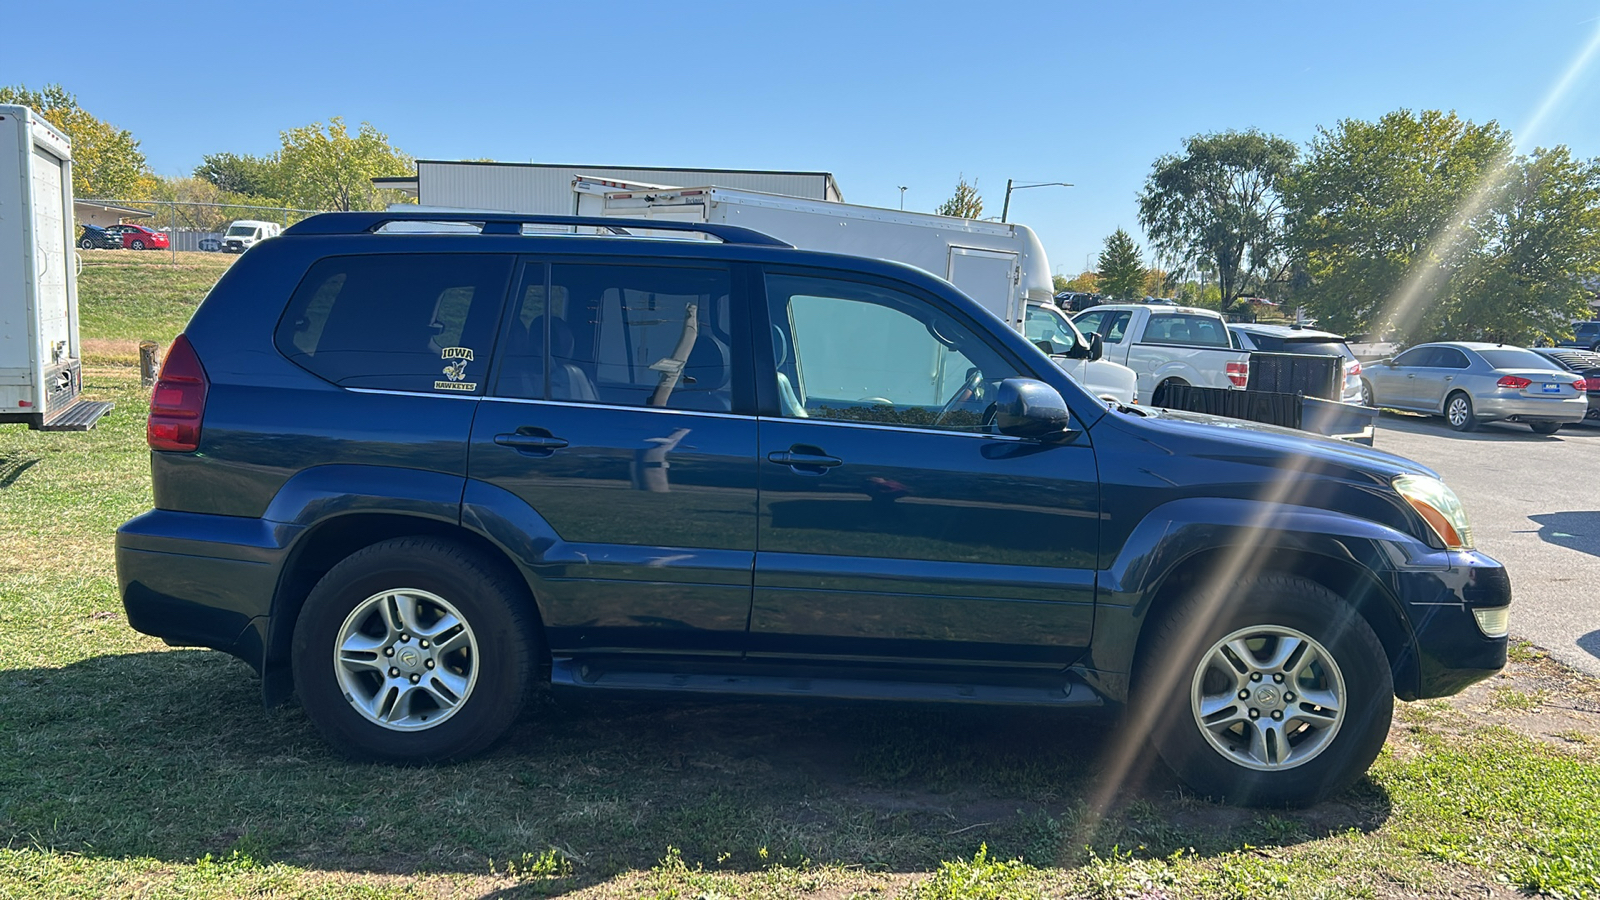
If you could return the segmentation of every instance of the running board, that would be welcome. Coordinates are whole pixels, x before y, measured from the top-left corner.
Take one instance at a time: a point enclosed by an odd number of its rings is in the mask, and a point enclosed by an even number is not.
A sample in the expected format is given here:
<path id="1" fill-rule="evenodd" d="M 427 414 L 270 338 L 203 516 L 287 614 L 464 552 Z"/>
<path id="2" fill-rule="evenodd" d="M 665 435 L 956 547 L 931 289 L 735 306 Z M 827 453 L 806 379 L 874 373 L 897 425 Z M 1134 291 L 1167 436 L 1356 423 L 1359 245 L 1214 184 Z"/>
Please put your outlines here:
<path id="1" fill-rule="evenodd" d="M 109 401 L 90 401 L 81 399 L 54 413 L 37 426 L 35 430 L 48 431 L 86 431 L 93 427 L 99 419 L 111 410 L 115 404 Z"/>
<path id="2" fill-rule="evenodd" d="M 821 677 L 750 673 L 671 671 L 610 667 L 593 661 L 564 658 L 552 659 L 551 678 L 552 688 L 633 692 L 667 692 L 683 694 L 735 696 L 762 698 L 811 698 L 831 700 L 873 700 L 1067 708 L 1095 708 L 1103 705 L 1103 698 L 1083 681 L 1070 673 L 1057 673 L 1044 680 L 1036 676 L 1017 681 L 929 680 L 886 680 L 832 676 Z"/>

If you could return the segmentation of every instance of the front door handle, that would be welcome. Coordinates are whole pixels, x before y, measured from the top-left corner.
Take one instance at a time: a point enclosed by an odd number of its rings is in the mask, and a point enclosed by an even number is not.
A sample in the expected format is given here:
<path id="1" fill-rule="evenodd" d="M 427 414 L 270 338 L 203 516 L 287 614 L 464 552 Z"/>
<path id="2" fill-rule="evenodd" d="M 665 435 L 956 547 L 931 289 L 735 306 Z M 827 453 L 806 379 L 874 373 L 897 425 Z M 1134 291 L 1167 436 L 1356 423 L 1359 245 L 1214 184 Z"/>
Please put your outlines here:
<path id="1" fill-rule="evenodd" d="M 527 427 L 516 432 L 496 435 L 494 439 L 496 444 L 511 447 L 521 452 L 531 455 L 547 456 L 558 450 L 569 446 L 569 441 L 552 435 L 546 429 Z"/>
<path id="2" fill-rule="evenodd" d="M 805 445 L 796 445 L 787 450 L 768 453 L 768 460 L 776 464 L 788 466 L 799 473 L 821 475 L 829 469 L 844 464 L 842 459 L 828 455 L 819 448 Z"/>

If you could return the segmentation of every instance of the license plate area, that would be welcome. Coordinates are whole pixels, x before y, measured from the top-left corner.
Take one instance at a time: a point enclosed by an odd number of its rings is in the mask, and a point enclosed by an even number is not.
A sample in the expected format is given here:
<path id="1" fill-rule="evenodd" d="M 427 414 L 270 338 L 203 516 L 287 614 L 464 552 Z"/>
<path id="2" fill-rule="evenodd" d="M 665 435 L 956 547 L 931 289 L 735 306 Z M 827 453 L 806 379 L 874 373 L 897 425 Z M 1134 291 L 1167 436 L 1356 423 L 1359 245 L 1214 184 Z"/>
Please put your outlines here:
<path id="1" fill-rule="evenodd" d="M 1542 386 L 1542 392 L 1549 394 L 1560 393 L 1560 385 L 1557 383 L 1544 383 Z"/>

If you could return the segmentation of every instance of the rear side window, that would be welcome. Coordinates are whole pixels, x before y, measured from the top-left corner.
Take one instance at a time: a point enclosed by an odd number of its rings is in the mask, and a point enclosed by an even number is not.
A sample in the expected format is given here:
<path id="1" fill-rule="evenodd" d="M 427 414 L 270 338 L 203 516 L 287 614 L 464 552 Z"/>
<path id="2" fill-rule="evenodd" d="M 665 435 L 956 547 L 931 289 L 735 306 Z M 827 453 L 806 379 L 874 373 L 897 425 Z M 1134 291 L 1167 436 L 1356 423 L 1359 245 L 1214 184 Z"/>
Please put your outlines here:
<path id="1" fill-rule="evenodd" d="M 510 256 L 461 254 L 389 254 L 326 258 L 314 265 L 293 296 L 276 332 L 276 346 L 290 361 L 339 386 L 449 394 L 480 394 L 513 262 Z"/>
<path id="2" fill-rule="evenodd" d="M 1231 346 L 1226 327 L 1221 321 L 1207 317 L 1178 314 L 1152 316 L 1142 339 L 1147 342 L 1227 348 Z"/>

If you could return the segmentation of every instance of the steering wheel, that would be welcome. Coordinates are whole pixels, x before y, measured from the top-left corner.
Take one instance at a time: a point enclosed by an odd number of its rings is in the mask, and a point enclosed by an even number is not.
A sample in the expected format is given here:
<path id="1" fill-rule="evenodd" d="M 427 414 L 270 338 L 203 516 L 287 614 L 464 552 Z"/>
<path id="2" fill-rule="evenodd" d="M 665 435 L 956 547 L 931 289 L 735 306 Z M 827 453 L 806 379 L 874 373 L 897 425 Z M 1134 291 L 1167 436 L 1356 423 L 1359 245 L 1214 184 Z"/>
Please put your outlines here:
<path id="1" fill-rule="evenodd" d="M 939 425 L 959 406 L 975 398 L 979 397 L 984 380 L 982 371 L 975 366 L 969 370 L 968 375 L 962 386 L 956 391 L 943 407 L 934 421 L 934 425 Z"/>

